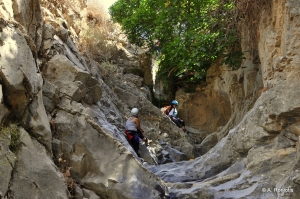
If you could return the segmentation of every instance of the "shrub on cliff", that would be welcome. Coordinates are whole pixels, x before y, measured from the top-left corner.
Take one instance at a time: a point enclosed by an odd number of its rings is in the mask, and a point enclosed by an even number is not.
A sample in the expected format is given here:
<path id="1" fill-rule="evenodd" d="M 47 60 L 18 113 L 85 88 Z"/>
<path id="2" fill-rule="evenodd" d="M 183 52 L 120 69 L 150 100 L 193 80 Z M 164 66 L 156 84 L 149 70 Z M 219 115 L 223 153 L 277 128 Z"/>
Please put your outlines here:
<path id="1" fill-rule="evenodd" d="M 104 10 L 98 3 L 94 5 L 88 5 L 87 10 L 87 14 L 86 19 L 87 27 L 83 29 L 80 34 L 80 38 L 79 49 L 90 54 L 93 59 L 99 62 L 108 61 L 112 60 L 118 51 L 117 47 L 115 45 L 116 41 L 111 36 L 114 29 L 114 25 L 109 18 L 107 13 Z"/>
<path id="2" fill-rule="evenodd" d="M 19 128 L 16 124 L 12 124 L 8 126 L 1 126 L 0 129 L 0 133 L 2 136 L 0 137 L 5 137 L 9 139 L 10 139 L 9 149 L 13 152 L 15 152 L 19 149 L 20 145 L 20 133 Z"/>
<path id="3" fill-rule="evenodd" d="M 184 86 L 189 87 L 194 83 L 198 83 L 205 80 L 207 70 L 215 59 L 222 57 L 224 62 L 234 68 L 238 67 L 241 63 L 242 54 L 240 50 L 240 45 L 239 32 L 237 31 L 236 24 L 232 23 L 234 15 L 231 15 L 234 10 L 234 0 L 218 0 L 164 1 L 160 0 L 154 1 L 146 0 L 142 1 L 130 0 L 119 0 L 110 7 L 110 13 L 114 21 L 120 23 L 130 42 L 141 46 L 146 45 L 151 49 L 157 51 L 159 41 L 160 58 L 159 62 L 160 66 L 158 73 L 158 77 L 165 82 L 170 88 L 169 90 Z"/>

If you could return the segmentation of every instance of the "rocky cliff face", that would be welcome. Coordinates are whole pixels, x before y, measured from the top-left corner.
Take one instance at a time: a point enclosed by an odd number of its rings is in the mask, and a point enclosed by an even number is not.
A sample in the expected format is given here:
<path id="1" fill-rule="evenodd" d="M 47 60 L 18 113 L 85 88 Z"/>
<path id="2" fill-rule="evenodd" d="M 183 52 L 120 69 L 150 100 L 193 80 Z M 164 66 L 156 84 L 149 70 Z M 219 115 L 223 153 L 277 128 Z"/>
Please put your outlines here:
<path id="1" fill-rule="evenodd" d="M 233 71 L 217 64 L 210 69 L 206 86 L 197 89 L 197 93 L 189 94 L 179 90 L 176 97 L 180 103 L 180 117 L 185 119 L 191 131 L 188 135 L 179 130 L 162 112 L 151 103 L 151 69 L 146 67 L 150 59 L 144 53 L 119 38 L 114 37 L 120 52 L 119 59 L 112 64 L 101 65 L 79 52 L 76 43 L 84 26 L 86 17 L 86 1 L 74 0 L 62 5 L 56 1 L 20 0 L 0 0 L 0 106 L 0 121 L 1 125 L 0 144 L 0 198 L 127 198 L 133 199 L 150 198 L 296 198 L 300 190 L 299 157 L 299 108 L 298 97 L 299 73 L 298 69 L 299 55 L 299 2 L 295 0 L 280 0 L 272 1 L 271 6 L 264 10 L 259 25 L 259 58 L 248 53 L 240 69 Z M 144 163 L 138 158 L 124 136 L 124 123 L 133 107 L 139 107 L 142 125 L 148 137 L 153 140 L 149 147 L 140 146 Z M 132 69 L 138 67 L 144 71 L 144 78 L 131 74 Z M 248 44 L 243 42 L 243 50 L 247 50 Z M 16 140 L 15 132 L 19 133 Z"/>
<path id="2" fill-rule="evenodd" d="M 79 52 L 74 42 L 79 33 L 78 25 L 71 25 L 80 23 L 85 14 L 75 11 L 85 7 L 85 1 L 74 1 L 70 9 L 65 5 L 59 4 L 55 1 L 13 1 L 7 0 L 1 2 L 0 43 L 0 89 L 0 118 L 2 123 L 0 138 L 0 172 L 1 178 L 0 198 L 134 198 L 164 198 L 168 193 L 165 183 L 145 167 L 136 156 L 124 136 L 123 127 L 125 116 L 129 114 L 131 106 L 149 106 L 153 107 L 147 98 L 147 90 L 143 92 L 139 90 L 141 79 L 136 82 L 128 82 L 137 92 L 127 94 L 133 98 L 127 103 L 120 100 L 113 89 L 126 93 L 123 80 L 119 80 L 120 88 L 111 88 L 103 82 L 99 68 L 94 61 L 84 57 Z M 14 150 L 10 149 L 14 141 L 9 124 L 18 125 L 18 147 Z M 158 109 L 156 114 L 160 113 Z"/>
<path id="3" fill-rule="evenodd" d="M 188 102 L 203 115 L 198 115 L 198 121 L 188 125 L 196 125 L 214 117 L 214 113 L 209 112 L 213 109 L 204 109 L 211 104 L 215 104 L 216 108 L 227 116 L 217 113 L 215 117 L 227 119 L 223 128 L 215 124 L 210 120 L 210 129 L 205 124 L 201 127 L 212 132 L 197 148 L 202 151 L 213 146 L 208 152 L 191 162 L 183 164 L 175 163 L 153 167 L 152 171 L 160 176 L 171 187 L 170 192 L 171 197 L 178 198 L 297 198 L 300 187 L 298 165 L 299 167 L 299 105 L 298 100 L 299 72 L 298 68 L 299 62 L 299 10 L 299 1 L 289 0 L 277 0 L 271 2 L 267 7 L 263 9 L 257 32 L 259 40 L 258 45 L 258 57 L 247 53 L 241 68 L 236 71 L 231 71 L 223 67 L 215 66 L 210 69 L 208 77 L 210 82 L 206 88 L 195 94 L 186 94 L 179 91 L 177 95 L 184 107 Z M 245 29 L 244 34 L 243 51 L 249 50 L 247 30 Z M 224 103 L 231 107 L 224 111 Z M 202 101 L 198 100 L 200 95 L 205 96 Z"/>

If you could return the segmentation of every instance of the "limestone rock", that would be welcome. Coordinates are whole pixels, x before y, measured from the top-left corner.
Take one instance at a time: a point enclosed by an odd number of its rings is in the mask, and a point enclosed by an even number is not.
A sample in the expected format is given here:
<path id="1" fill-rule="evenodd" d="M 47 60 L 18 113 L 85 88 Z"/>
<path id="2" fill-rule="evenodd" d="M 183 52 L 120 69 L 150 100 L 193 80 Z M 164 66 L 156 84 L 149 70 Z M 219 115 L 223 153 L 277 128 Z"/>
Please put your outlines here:
<path id="1" fill-rule="evenodd" d="M 51 112 L 59 102 L 59 92 L 57 87 L 51 83 L 47 81 L 45 81 L 43 87 L 43 101 L 46 111 Z"/>
<path id="2" fill-rule="evenodd" d="M 1 109 L 0 116 L 0 124 L 4 118 L 9 114 L 9 111 L 3 103 L 3 95 L 2 90 L 2 86 L 0 83 L 0 111 Z"/>
<path id="3" fill-rule="evenodd" d="M 69 35 L 70 34 L 68 30 L 62 27 L 57 31 L 56 35 L 57 34 L 64 43 L 66 43 L 68 39 Z"/>
<path id="4" fill-rule="evenodd" d="M 64 178 L 52 161 L 48 156 L 43 146 L 38 143 L 35 139 L 32 139 L 26 131 L 21 129 L 21 135 L 20 139 L 22 143 L 22 147 L 18 153 L 17 158 L 18 160 L 14 168 L 14 172 L 10 189 L 12 195 L 17 198 L 47 198 L 50 196 L 54 198 L 61 198 L 61 199 L 69 197 L 67 186 L 64 182 Z"/>
<path id="5" fill-rule="evenodd" d="M 26 40 L 23 34 L 22 34 L 17 27 L 5 25 L 0 33 L 2 44 L 0 50 L 1 58 L 0 63 L 1 67 L 0 72 L 0 78 L 2 81 L 3 91 L 8 104 L 10 107 L 12 112 L 19 118 L 22 116 L 27 106 L 32 99 L 33 95 L 37 94 L 41 88 L 42 84 L 42 80 L 41 75 L 37 72 L 36 64 L 31 51 L 27 44 Z"/>
<path id="6" fill-rule="evenodd" d="M 289 127 L 286 127 L 285 122 L 292 124 L 293 122 L 297 123 L 297 112 L 299 104 L 294 102 L 294 98 L 300 94 L 296 91 L 291 91 L 284 82 L 262 94 L 254 106 L 236 127 L 230 131 L 228 135 L 224 138 L 215 146 L 205 154 L 191 162 L 174 163 L 151 168 L 151 170 L 160 176 L 167 182 L 177 183 L 185 181 L 189 181 L 193 185 L 193 189 L 186 189 L 189 193 L 189 197 L 204 196 L 208 196 L 236 198 L 241 198 L 250 195 L 256 198 L 270 197 L 274 197 L 276 193 L 272 192 L 264 196 L 261 190 L 266 187 L 276 187 L 283 188 L 283 183 L 288 179 L 283 179 L 283 176 L 289 175 L 297 161 L 296 157 L 296 141 L 286 137 Z M 192 181 L 203 181 L 229 168 L 242 158 L 243 154 L 247 154 L 247 158 L 243 160 L 246 167 L 240 173 L 242 174 L 224 183 L 219 184 L 206 187 L 206 181 L 198 184 Z M 283 98 L 283 92 L 288 92 L 293 93 L 289 99 Z M 174 194 L 171 190 L 171 194 L 183 197 L 182 192 L 174 189 Z M 249 184 L 245 183 L 246 179 L 254 178 L 258 179 Z M 293 175 L 296 183 L 297 181 L 297 172 L 294 172 Z M 289 186 L 295 187 L 294 183 L 288 182 Z M 243 190 L 243 194 L 238 194 L 239 190 Z M 286 103 L 282 104 L 283 100 Z"/>
<path id="7" fill-rule="evenodd" d="M 100 197 L 98 196 L 93 192 L 87 189 L 84 189 L 83 191 L 83 195 L 85 198 L 96 199 L 100 199 Z"/>
<path id="8" fill-rule="evenodd" d="M 156 180 L 155 176 L 145 169 L 121 144 L 103 130 L 95 122 L 91 120 L 90 116 L 78 113 L 74 116 L 63 111 L 58 111 L 56 115 L 55 121 L 58 139 L 71 146 L 71 151 L 66 151 L 66 147 L 58 146 L 63 150 L 59 153 L 65 154 L 63 156 L 71 167 L 71 173 L 73 178 L 81 181 L 83 185 L 91 190 L 94 190 L 98 195 L 113 198 L 159 198 L 160 194 L 166 194 L 160 191 L 154 190 L 155 184 L 160 182 Z M 137 184 L 135 179 L 139 178 L 139 183 Z M 123 178 L 125 174 L 127 177 Z M 127 190 L 125 194 L 123 191 Z"/>
<path id="9" fill-rule="evenodd" d="M 52 135 L 49 123 L 48 117 L 47 117 L 43 102 L 42 91 L 40 91 L 37 96 L 33 99 L 29 106 L 26 110 L 24 114 L 23 119 L 24 126 L 26 126 L 26 128 L 30 129 L 30 133 L 34 136 L 46 147 L 48 151 L 52 151 Z"/>
<path id="10" fill-rule="evenodd" d="M 115 65 L 102 65 L 92 61 L 85 52 L 86 59 L 79 53 L 76 43 L 84 26 L 86 0 L 72 0 L 72 6 L 52 0 L 23 0 L 0 0 L 1 17 L 0 22 L 0 111 L 0 124 L 22 120 L 21 147 L 15 156 L 9 149 L 11 138 L 0 133 L 0 174 L 0 198 L 67 198 L 71 197 L 88 198 L 187 198 L 298 198 L 300 178 L 299 126 L 300 122 L 299 103 L 299 48 L 300 16 L 299 12 L 300 2 L 293 0 L 266 1 L 270 4 L 261 11 L 261 20 L 256 22 L 258 26 L 259 40 L 257 54 L 248 51 L 248 31 L 242 31 L 243 38 L 241 47 L 245 57 L 240 68 L 234 71 L 217 62 L 208 70 L 206 84 L 197 87 L 195 93 L 187 93 L 180 89 L 176 94 L 176 99 L 180 102 L 179 115 L 190 127 L 191 133 L 187 134 L 182 131 L 166 116 L 150 102 L 153 86 L 157 96 L 164 96 L 159 80 L 153 82 L 151 73 L 156 68 L 147 68 L 152 59 L 145 54 L 147 49 L 139 49 L 114 33 L 110 39 L 118 38 L 108 44 L 117 43 L 118 52 L 115 56 L 121 58 L 114 61 Z M 138 158 L 124 135 L 124 124 L 134 106 L 140 109 L 139 117 L 146 136 L 152 140 L 149 147 L 141 146 L 144 163 Z M 291 188 L 294 192 L 277 193 L 274 188 L 283 189 Z M 142 78 L 129 73 L 141 73 Z M 68 194 L 68 189 L 72 189 L 73 196 Z M 43 5 L 44 20 L 41 11 Z M 270 193 L 266 188 L 273 188 Z"/>
<path id="11" fill-rule="evenodd" d="M 223 93 L 212 90 L 213 94 L 209 94 L 204 91 L 199 91 L 195 93 L 186 93 L 182 90 L 176 92 L 176 99 L 179 103 L 178 110 L 178 116 L 185 121 L 187 126 L 190 126 L 201 130 L 205 130 L 211 132 L 215 131 L 219 126 L 224 126 L 228 121 L 231 115 L 231 109 L 229 95 Z"/>
<path id="12" fill-rule="evenodd" d="M 100 100 L 101 96 L 101 90 L 99 86 L 97 81 L 93 81 L 90 75 L 86 72 L 85 72 L 78 68 L 68 59 L 64 56 L 60 55 L 56 55 L 48 62 L 48 66 L 45 71 L 45 75 L 46 79 L 56 86 L 60 88 L 60 95 L 64 95 L 68 96 L 77 102 L 84 98 L 85 98 L 88 103 L 94 103 Z"/>
<path id="13" fill-rule="evenodd" d="M 14 0 L 12 6 L 15 20 L 17 20 L 26 30 L 31 39 L 34 41 L 35 47 L 38 51 L 40 48 L 42 40 L 43 22 L 43 18 L 40 4 L 40 0 L 28 0 L 30 1 L 24 0 Z"/>
<path id="14" fill-rule="evenodd" d="M 216 142 L 218 142 L 216 133 L 213 133 L 209 135 L 199 144 L 195 145 L 195 156 L 197 157 L 202 155 L 206 153 L 218 143 Z"/>
<path id="15" fill-rule="evenodd" d="M 124 106 L 124 104 L 129 108 L 136 107 L 140 109 L 139 114 L 142 122 L 141 123 L 142 127 L 146 131 L 145 135 L 150 139 L 155 141 L 159 139 L 167 143 L 170 147 L 175 149 L 184 154 L 188 158 L 194 158 L 194 146 L 189 143 L 189 139 L 186 134 L 182 131 L 159 109 L 149 102 L 147 97 L 140 90 L 138 86 L 141 85 L 137 80 L 141 81 L 141 78 L 134 75 L 123 75 L 121 69 L 117 69 L 113 68 L 115 76 L 108 78 L 104 78 L 104 82 L 111 87 L 114 92 L 115 96 L 123 103 L 120 105 Z M 129 116 L 130 110 L 126 109 L 122 112 L 125 116 Z M 153 133 L 147 133 L 149 128 Z M 162 132 L 168 136 L 162 137 Z M 169 159 L 163 162 L 170 161 L 176 161 Z M 127 79 L 130 77 L 130 80 Z"/>
<path id="16" fill-rule="evenodd" d="M 9 184 L 11 179 L 11 174 L 12 176 L 14 166 L 16 161 L 16 156 L 9 150 L 9 146 L 11 142 L 11 135 L 4 133 L 0 131 L 0 172 L 1 176 L 0 181 L 0 197 L 5 197 L 5 195 L 7 192 L 9 188 Z"/>
<path id="17" fill-rule="evenodd" d="M 52 25 L 50 24 L 44 23 L 43 30 L 43 42 L 45 42 L 45 40 L 53 39 L 56 32 L 56 31 Z"/>
<path id="18" fill-rule="evenodd" d="M 75 185 L 74 190 L 74 197 L 78 198 L 79 199 L 83 199 L 84 197 L 84 190 L 83 190 L 77 185 Z"/>
<path id="19" fill-rule="evenodd" d="M 300 136 L 300 133 L 299 124 L 294 124 L 290 126 L 289 129 L 291 132 L 297 136 Z"/>
<path id="20" fill-rule="evenodd" d="M 166 149 L 175 160 L 175 161 L 179 162 L 177 161 L 182 161 L 187 160 L 187 156 L 183 153 L 175 149 L 168 146 Z"/>
<path id="21" fill-rule="evenodd" d="M 132 83 L 136 85 L 134 86 L 141 87 L 142 85 L 142 78 L 139 77 L 135 75 L 131 74 L 125 74 L 123 78 L 125 82 L 132 82 Z"/>
<path id="22" fill-rule="evenodd" d="M 230 140 L 224 138 L 222 141 L 217 144 L 214 148 L 204 155 L 192 161 L 185 161 L 163 165 L 160 165 L 156 167 L 151 167 L 150 170 L 160 176 L 164 181 L 169 182 L 177 182 L 194 181 L 204 179 L 212 176 L 226 169 L 229 165 L 233 164 L 236 159 L 239 155 L 236 152 L 232 151 L 232 147 L 230 141 Z M 169 172 L 166 171 L 173 171 Z"/>
<path id="23" fill-rule="evenodd" d="M 12 2 L 11 0 L 1 0 L 0 3 L 2 6 L 0 8 L 0 12 L 2 15 L 2 16 L 5 20 L 9 20 L 13 18 Z"/>

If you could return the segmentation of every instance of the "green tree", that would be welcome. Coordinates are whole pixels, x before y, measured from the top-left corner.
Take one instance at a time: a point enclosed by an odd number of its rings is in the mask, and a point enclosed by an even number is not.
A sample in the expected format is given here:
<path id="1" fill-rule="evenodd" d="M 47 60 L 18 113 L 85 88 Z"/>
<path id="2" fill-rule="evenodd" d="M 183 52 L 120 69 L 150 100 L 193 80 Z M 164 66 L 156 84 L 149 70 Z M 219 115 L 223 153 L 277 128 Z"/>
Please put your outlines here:
<path id="1" fill-rule="evenodd" d="M 148 45 L 150 49 L 155 50 L 155 41 L 160 41 L 161 45 L 160 68 L 158 72 L 159 77 L 166 80 L 169 85 L 181 86 L 188 83 L 198 82 L 206 77 L 206 73 L 213 60 L 222 55 L 225 59 L 225 62 L 232 65 L 236 64 L 240 57 L 239 50 L 239 44 L 236 29 L 229 26 L 230 22 L 230 15 L 233 9 L 233 5 L 231 0 L 174 0 L 170 1 L 162 0 L 119 0 L 109 8 L 113 21 L 121 24 L 123 29 L 127 35 L 130 42 L 140 46 L 144 45 Z M 239 58 L 233 61 L 236 56 Z"/>

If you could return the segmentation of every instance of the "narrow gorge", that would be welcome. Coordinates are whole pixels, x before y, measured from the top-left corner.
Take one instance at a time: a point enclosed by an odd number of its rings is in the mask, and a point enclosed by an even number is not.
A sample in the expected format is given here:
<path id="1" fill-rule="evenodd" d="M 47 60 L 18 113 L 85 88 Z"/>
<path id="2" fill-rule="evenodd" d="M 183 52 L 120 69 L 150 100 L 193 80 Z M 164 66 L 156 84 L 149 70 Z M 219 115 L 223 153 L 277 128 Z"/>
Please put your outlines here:
<path id="1" fill-rule="evenodd" d="M 194 92 L 188 92 L 184 89 L 177 90 L 175 97 L 179 103 L 179 117 L 185 120 L 189 133 L 182 132 L 153 102 L 156 98 L 164 94 L 162 83 L 155 75 L 158 60 L 144 49 L 130 44 L 118 25 L 108 30 L 109 36 L 102 45 L 92 45 L 96 38 L 86 37 L 92 32 L 87 32 L 89 20 L 96 20 L 88 8 L 93 6 L 86 0 L 57 1 L 53 0 L 0 0 L 0 176 L 0 198 L 7 199 L 98 199 L 200 199 L 204 198 L 269 199 L 277 198 L 288 199 L 297 199 L 300 192 L 300 99 L 300 55 L 300 2 L 296 0 L 268 0 L 259 11 L 259 18 L 253 16 L 253 21 L 239 21 L 242 32 L 241 48 L 245 54 L 241 66 L 235 70 L 217 61 L 208 70 L 205 83 L 196 87 Z M 142 127 L 147 137 L 152 141 L 148 147 L 141 143 L 140 149 L 142 159 L 138 157 L 126 139 L 124 124 L 134 106 L 138 108 Z M 88 53 L 91 47 L 102 56 L 95 56 Z M 255 38 L 250 28 L 255 27 Z M 254 46 L 258 48 L 252 52 Z"/>

